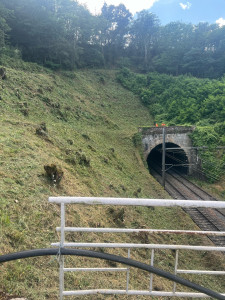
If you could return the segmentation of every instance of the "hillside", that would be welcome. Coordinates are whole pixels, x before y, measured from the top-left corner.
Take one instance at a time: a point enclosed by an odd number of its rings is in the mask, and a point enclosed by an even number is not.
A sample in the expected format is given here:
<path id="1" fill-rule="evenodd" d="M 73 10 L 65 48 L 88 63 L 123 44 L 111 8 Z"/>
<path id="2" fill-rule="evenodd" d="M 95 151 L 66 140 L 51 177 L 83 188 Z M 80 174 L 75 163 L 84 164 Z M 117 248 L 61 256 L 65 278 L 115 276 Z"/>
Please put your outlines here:
<path id="1" fill-rule="evenodd" d="M 152 178 L 141 156 L 141 149 L 135 146 L 134 139 L 138 127 L 152 125 L 153 121 L 137 96 L 123 88 L 116 80 L 115 70 L 83 70 L 71 72 L 54 72 L 33 64 L 29 64 L 18 60 L 6 62 L 7 79 L 1 80 L 0 91 L 0 122 L 1 126 L 0 137 L 0 197 L 1 201 L 0 212 L 1 233 L 0 242 L 1 254 L 28 249 L 49 247 L 51 242 L 59 240 L 54 228 L 59 225 L 59 208 L 52 204 L 48 204 L 48 197 L 60 195 L 77 196 L 106 196 L 152 198 L 165 198 L 169 197 L 159 184 Z M 24 297 L 28 299 L 57 299 L 58 291 L 58 274 L 57 259 L 48 257 L 8 263 L 1 266 L 0 279 L 0 299 L 10 299 L 11 295 Z M 75 222 L 78 226 L 109 226 L 140 227 L 190 229 L 196 228 L 191 219 L 178 209 L 125 209 L 122 220 L 117 220 L 116 215 L 121 211 L 108 208 L 87 208 L 80 206 L 70 210 L 68 220 L 71 224 Z M 194 257 L 189 253 L 183 260 L 184 266 L 186 259 L 192 266 L 199 265 L 221 267 L 223 263 L 219 256 L 204 254 Z M 89 275 L 85 277 L 81 274 L 76 277 L 68 276 L 69 284 L 74 284 L 80 288 L 95 286 L 99 279 Z M 60 184 L 55 185 L 46 175 L 44 166 L 54 164 L 65 172 Z M 151 242 L 169 242 L 194 243 L 191 237 L 169 237 L 165 240 L 160 236 L 152 236 Z M 219 290 L 223 289 L 222 278 L 218 277 L 216 281 L 208 277 L 200 278 L 202 284 Z M 159 289 L 171 287 L 171 284 L 156 277 L 155 287 Z M 134 276 L 132 283 L 134 288 L 141 284 L 145 284 L 143 277 Z M 136 251 L 133 255 L 133 259 L 149 260 L 145 253 Z M 143 242 L 143 237 L 126 235 L 125 240 Z M 171 255 L 161 253 L 159 257 L 159 266 L 163 267 L 163 260 Z M 120 286 L 121 278 L 113 275 L 110 280 Z M 105 274 L 102 279 L 105 286 L 109 280 Z M 75 239 L 88 238 L 78 234 Z M 90 240 L 98 241 L 98 237 L 92 236 Z M 104 239 L 111 240 L 112 236 L 104 236 Z M 198 238 L 199 243 L 206 242 Z M 103 299 L 102 295 L 95 299 Z M 165 268 L 170 269 L 166 262 Z M 129 299 L 124 296 L 119 299 Z M 82 259 L 77 264 L 82 264 Z M 121 255 L 127 255 L 122 251 Z"/>

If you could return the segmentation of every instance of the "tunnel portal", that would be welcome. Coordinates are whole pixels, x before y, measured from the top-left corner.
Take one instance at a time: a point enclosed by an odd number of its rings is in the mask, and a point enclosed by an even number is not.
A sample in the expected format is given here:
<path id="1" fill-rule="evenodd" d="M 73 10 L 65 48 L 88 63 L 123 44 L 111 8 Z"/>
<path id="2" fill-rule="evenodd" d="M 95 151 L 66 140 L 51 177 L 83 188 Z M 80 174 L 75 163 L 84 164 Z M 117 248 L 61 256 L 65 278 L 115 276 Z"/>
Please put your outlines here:
<path id="1" fill-rule="evenodd" d="M 189 173 L 189 169 L 188 165 L 189 163 L 188 158 L 185 152 L 182 148 L 177 145 L 173 143 L 166 143 L 166 150 L 165 165 L 165 169 L 168 170 L 175 170 L 182 174 L 186 174 L 185 175 Z M 152 149 L 147 158 L 148 167 L 151 173 L 151 169 L 155 169 L 157 167 L 161 169 L 162 169 L 162 149 L 163 145 L 159 144 L 154 148 Z"/>
<path id="2" fill-rule="evenodd" d="M 154 163 L 154 161 L 161 165 L 162 169 L 162 151 L 163 137 L 165 133 L 165 141 L 167 150 L 166 161 L 166 169 L 168 169 L 171 165 L 178 170 L 184 174 L 195 175 L 196 170 L 200 167 L 201 161 L 198 159 L 197 150 L 193 148 L 192 141 L 190 137 L 194 130 L 194 127 L 188 126 L 170 126 L 168 127 L 140 127 L 139 130 L 142 136 L 142 142 L 145 160 L 148 162 L 149 166 Z"/>

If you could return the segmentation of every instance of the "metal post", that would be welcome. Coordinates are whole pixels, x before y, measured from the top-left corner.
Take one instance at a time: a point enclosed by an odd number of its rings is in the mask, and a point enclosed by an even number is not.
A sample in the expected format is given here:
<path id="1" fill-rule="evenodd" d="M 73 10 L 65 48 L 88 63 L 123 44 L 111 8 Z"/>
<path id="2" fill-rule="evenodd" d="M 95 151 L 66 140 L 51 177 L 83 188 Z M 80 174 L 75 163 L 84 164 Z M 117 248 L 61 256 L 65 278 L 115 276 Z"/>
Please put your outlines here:
<path id="1" fill-rule="evenodd" d="M 174 274 L 177 275 L 178 264 L 178 260 L 179 250 L 176 250 L 175 263 L 175 269 Z M 176 284 L 174 281 L 173 290 L 174 295 L 176 292 Z"/>
<path id="2" fill-rule="evenodd" d="M 60 255 L 60 261 L 59 259 L 60 269 L 59 275 L 60 287 L 60 300 L 63 300 L 64 282 L 64 256 L 62 255 Z M 61 229 L 60 246 L 60 250 L 63 246 L 64 248 L 65 236 L 65 204 L 63 203 L 61 203 Z"/>
<path id="3" fill-rule="evenodd" d="M 165 127 L 163 127 L 163 147 L 162 151 L 163 149 L 162 154 L 162 184 L 165 190 L 165 160 L 166 152 L 165 137 Z"/>
<path id="4" fill-rule="evenodd" d="M 153 273 L 151 273 L 150 278 L 150 292 L 154 291 L 153 290 Z M 154 264 L 154 249 L 152 249 L 151 256 L 151 266 L 155 265 Z"/>
<path id="5" fill-rule="evenodd" d="M 130 267 L 128 267 L 127 270 L 127 280 L 126 291 L 128 294 L 129 287 L 129 283 L 130 271 Z M 130 247 L 128 250 L 128 260 L 130 257 Z"/>

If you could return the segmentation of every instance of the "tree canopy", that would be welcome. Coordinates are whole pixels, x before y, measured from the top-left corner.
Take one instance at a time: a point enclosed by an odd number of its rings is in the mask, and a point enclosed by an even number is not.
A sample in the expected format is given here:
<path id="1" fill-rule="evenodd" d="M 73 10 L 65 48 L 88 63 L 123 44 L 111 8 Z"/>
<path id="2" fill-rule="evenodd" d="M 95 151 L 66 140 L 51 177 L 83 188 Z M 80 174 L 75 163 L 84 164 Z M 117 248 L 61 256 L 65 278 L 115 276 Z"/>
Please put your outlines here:
<path id="1" fill-rule="evenodd" d="M 174 22 L 162 26 L 157 16 L 147 10 L 143 10 L 133 17 L 123 4 L 117 6 L 104 4 L 100 15 L 94 16 L 88 11 L 86 7 L 73 0 L 0 0 L 0 54 L 9 47 L 19 50 L 24 60 L 35 62 L 53 68 L 73 69 L 78 67 L 129 66 L 138 71 L 144 72 L 155 71 L 174 75 L 189 74 L 199 77 L 217 78 L 223 76 L 225 69 L 225 27 L 220 27 L 216 24 L 200 23 L 196 25 Z"/>

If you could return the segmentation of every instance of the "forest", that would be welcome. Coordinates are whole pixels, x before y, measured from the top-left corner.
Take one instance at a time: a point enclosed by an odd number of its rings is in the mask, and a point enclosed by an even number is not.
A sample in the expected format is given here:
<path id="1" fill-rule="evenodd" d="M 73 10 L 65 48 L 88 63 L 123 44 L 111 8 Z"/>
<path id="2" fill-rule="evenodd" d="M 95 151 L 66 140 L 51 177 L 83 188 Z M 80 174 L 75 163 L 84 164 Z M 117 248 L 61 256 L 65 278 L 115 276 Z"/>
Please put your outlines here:
<path id="1" fill-rule="evenodd" d="M 173 22 L 162 26 L 158 17 L 148 10 L 143 10 L 133 17 L 123 4 L 117 6 L 104 4 L 100 15 L 93 16 L 84 5 L 80 5 L 77 1 L 67 0 L 0 0 L 0 57 L 6 54 L 21 56 L 24 60 L 34 62 L 53 69 L 64 69 L 73 70 L 77 68 L 90 67 L 129 67 L 139 72 L 156 72 L 174 75 L 189 74 L 197 77 L 218 78 L 225 73 L 225 27 L 220 27 L 216 24 L 200 23 L 195 25 L 178 22 Z"/>

